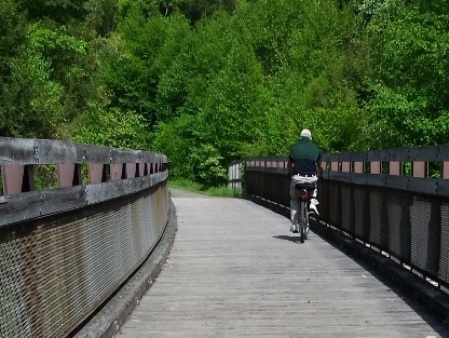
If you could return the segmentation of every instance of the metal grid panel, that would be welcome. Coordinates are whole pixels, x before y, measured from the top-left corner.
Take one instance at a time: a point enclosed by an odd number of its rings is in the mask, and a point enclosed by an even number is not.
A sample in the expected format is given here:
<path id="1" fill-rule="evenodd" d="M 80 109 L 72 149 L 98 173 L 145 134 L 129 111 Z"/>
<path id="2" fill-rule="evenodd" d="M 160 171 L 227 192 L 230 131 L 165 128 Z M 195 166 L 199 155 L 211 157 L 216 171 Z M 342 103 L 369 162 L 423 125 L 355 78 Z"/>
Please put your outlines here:
<path id="1" fill-rule="evenodd" d="M 414 266 L 426 271 L 434 276 L 438 275 L 439 256 L 440 246 L 439 236 L 440 230 L 440 209 L 437 203 L 428 198 L 415 196 L 413 199 L 410 209 L 411 225 L 411 262 Z"/>
<path id="2" fill-rule="evenodd" d="M 353 190 L 351 186 L 344 184 L 341 187 L 341 225 L 343 230 L 353 233 L 354 231 L 354 211 L 353 194 Z"/>
<path id="3" fill-rule="evenodd" d="M 387 222 L 388 226 L 386 235 L 388 239 L 388 247 L 386 250 L 395 256 L 400 257 L 402 261 L 410 262 L 410 231 L 411 227 L 410 222 L 410 214 L 409 209 L 411 201 L 410 200 L 410 195 L 392 191 L 385 194 L 386 202 L 386 206 Z"/>
<path id="4" fill-rule="evenodd" d="M 369 216 L 368 211 L 369 213 L 368 202 L 368 193 L 366 189 L 361 187 L 356 186 L 354 189 L 354 227 L 355 235 L 363 240 L 367 241 L 369 237 Z"/>
<path id="5" fill-rule="evenodd" d="M 380 246 L 382 245 L 382 230 L 383 222 L 382 218 L 383 211 L 382 207 L 383 203 L 382 202 L 383 196 L 382 192 L 376 189 L 369 190 L 369 206 L 370 224 L 370 228 L 369 241 L 373 244 Z"/>
<path id="6" fill-rule="evenodd" d="M 437 180 L 426 178 L 391 176 L 380 174 L 372 175 L 335 172 L 328 172 L 328 180 L 319 183 L 320 216 L 321 220 L 355 234 L 359 238 L 386 251 L 429 277 L 433 278 L 447 286 L 449 277 L 449 224 L 448 187 L 447 180 Z M 261 188 L 265 181 L 269 181 L 279 173 L 266 171 L 267 176 L 256 175 L 257 168 L 255 159 L 250 175 L 253 188 L 252 194 L 259 196 L 261 200 L 273 198 L 266 189 Z M 399 152 L 371 152 L 370 160 L 397 161 L 403 154 Z M 415 159 L 419 159 L 427 152 L 420 150 Z M 429 160 L 443 160 L 441 156 L 435 159 L 434 153 Z M 407 151 L 405 159 L 410 160 L 411 152 Z M 340 155 L 330 158 L 339 161 Z M 353 191 L 348 190 L 348 185 L 352 186 Z"/>
<path id="7" fill-rule="evenodd" d="M 320 219 L 326 222 L 329 222 L 329 213 L 328 209 L 329 203 L 329 191 L 328 187 L 329 185 L 329 181 L 325 180 L 318 182 L 318 194 L 317 199 L 318 199 L 320 203 L 319 210 L 320 214 L 319 219 Z"/>
<path id="8" fill-rule="evenodd" d="M 331 184 L 329 187 L 329 223 L 335 226 L 341 227 L 340 214 L 340 203 L 341 199 L 340 198 L 340 188 L 338 184 Z"/>
<path id="9" fill-rule="evenodd" d="M 64 214 L 27 223 L 20 227 L 15 227 L 13 232 L 3 228 L 0 243 L 0 324 L 0 337 L 60 337 L 67 334 L 109 296 L 147 256 L 159 239 L 167 222 L 168 200 L 165 186 L 163 184 L 142 193 Z"/>
<path id="10" fill-rule="evenodd" d="M 440 255 L 439 270 L 438 277 L 447 283 L 449 283 L 449 203 L 443 203 L 441 207 L 441 248 Z"/>
<path id="11" fill-rule="evenodd" d="M 280 185 L 278 188 L 279 189 L 282 196 L 281 204 L 287 206 L 289 206 L 290 201 L 289 192 L 290 178 L 286 176 L 282 176 L 281 178 Z"/>
<path id="12" fill-rule="evenodd" d="M 275 176 L 273 180 L 270 180 L 270 195 L 272 198 L 271 200 L 276 203 L 280 203 L 282 199 L 281 193 L 281 185 L 279 184 L 280 182 L 279 180 L 280 176 Z"/>

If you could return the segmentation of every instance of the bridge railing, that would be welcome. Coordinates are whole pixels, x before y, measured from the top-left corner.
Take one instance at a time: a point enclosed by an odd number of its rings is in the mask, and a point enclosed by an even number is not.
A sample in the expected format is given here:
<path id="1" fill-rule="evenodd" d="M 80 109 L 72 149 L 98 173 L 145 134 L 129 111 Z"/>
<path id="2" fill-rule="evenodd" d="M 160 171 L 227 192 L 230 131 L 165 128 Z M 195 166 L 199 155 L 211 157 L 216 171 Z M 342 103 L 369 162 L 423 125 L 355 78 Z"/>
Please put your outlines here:
<path id="1" fill-rule="evenodd" d="M 318 194 L 320 215 L 317 219 L 329 227 L 334 228 L 379 252 L 445 290 L 449 287 L 449 146 L 438 146 L 418 148 L 332 154 L 324 154 L 323 159 L 326 179 L 320 181 Z M 289 217 L 289 179 L 286 167 L 287 157 L 246 158 L 243 182 L 243 188 L 248 198 Z"/>
<path id="2" fill-rule="evenodd" d="M 166 156 L 142 151 L 127 150 L 48 140 L 0 138 L 0 161 L 2 181 L 2 193 L 0 202 L 0 337 L 59 337 L 67 335 L 98 308 L 136 269 L 148 256 L 161 237 L 167 223 L 168 207 L 168 192 L 166 185 L 168 174 Z"/>

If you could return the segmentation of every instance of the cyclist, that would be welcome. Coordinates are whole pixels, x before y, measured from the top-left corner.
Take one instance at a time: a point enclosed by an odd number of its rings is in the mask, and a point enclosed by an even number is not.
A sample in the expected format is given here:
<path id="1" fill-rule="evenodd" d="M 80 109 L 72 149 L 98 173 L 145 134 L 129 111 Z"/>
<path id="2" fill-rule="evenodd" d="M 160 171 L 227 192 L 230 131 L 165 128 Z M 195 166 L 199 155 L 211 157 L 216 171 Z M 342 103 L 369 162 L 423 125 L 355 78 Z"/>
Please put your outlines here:
<path id="1" fill-rule="evenodd" d="M 298 232 L 299 191 L 295 187 L 296 184 L 307 183 L 313 183 L 316 188 L 318 179 L 323 177 L 323 170 L 321 166 L 321 152 L 317 145 L 312 140 L 312 135 L 309 129 L 303 129 L 300 133 L 299 139 L 292 145 L 290 149 L 288 165 L 287 164 L 288 173 L 291 177 L 289 193 L 290 195 L 290 206 L 291 210 L 290 215 L 291 224 L 290 231 L 294 232 Z M 315 188 L 309 207 L 309 211 L 319 215 L 317 207 L 319 203 L 316 198 L 317 196 L 317 189 Z"/>

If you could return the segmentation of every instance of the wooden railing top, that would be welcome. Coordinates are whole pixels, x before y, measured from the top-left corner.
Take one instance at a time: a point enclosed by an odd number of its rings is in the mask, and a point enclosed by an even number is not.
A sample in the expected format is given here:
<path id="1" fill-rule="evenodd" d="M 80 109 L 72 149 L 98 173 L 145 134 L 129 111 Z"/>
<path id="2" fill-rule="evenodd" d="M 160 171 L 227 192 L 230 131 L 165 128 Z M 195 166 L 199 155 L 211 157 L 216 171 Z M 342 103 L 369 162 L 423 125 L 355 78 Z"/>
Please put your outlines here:
<path id="1" fill-rule="evenodd" d="M 144 190 L 166 180 L 168 176 L 167 165 L 167 159 L 165 155 L 146 151 L 122 149 L 88 145 L 56 140 L 32 139 L 21 139 L 0 137 L 0 162 L 3 194 L 0 194 L 0 226 L 11 224 L 29 219 L 66 211 L 124 196 Z M 41 187 L 37 182 L 41 185 L 44 180 L 47 187 Z"/>
<path id="2" fill-rule="evenodd" d="M 56 140 L 40 139 L 29 139 L 0 137 L 0 165 L 8 165 L 12 164 L 17 165 L 71 163 L 105 164 L 118 163 L 136 163 L 167 162 L 167 157 L 162 154 L 153 153 L 146 151 L 137 150 L 119 149 L 110 147 L 96 146 Z"/>
<path id="3" fill-rule="evenodd" d="M 361 152 L 326 153 L 322 155 L 323 167 L 325 174 L 325 178 L 357 184 L 385 187 L 441 196 L 449 196 L 449 145 L 396 149 L 376 150 Z M 263 171 L 269 173 L 286 174 L 288 156 L 268 156 L 266 157 L 252 157 L 244 159 L 248 170 Z"/>

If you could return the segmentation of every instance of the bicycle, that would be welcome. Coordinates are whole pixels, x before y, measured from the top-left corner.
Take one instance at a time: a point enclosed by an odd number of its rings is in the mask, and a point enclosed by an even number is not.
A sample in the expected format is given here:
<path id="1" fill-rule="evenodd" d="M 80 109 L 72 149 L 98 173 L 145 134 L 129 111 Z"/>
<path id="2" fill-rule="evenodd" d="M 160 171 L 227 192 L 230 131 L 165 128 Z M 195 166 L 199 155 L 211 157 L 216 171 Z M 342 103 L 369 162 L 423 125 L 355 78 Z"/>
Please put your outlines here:
<path id="1" fill-rule="evenodd" d="M 308 238 L 309 230 L 309 203 L 313 196 L 314 191 L 316 188 L 316 183 L 299 183 L 294 186 L 300 192 L 298 197 L 299 201 L 298 220 L 299 232 L 301 239 L 301 243 L 304 243 L 304 240 Z"/>

